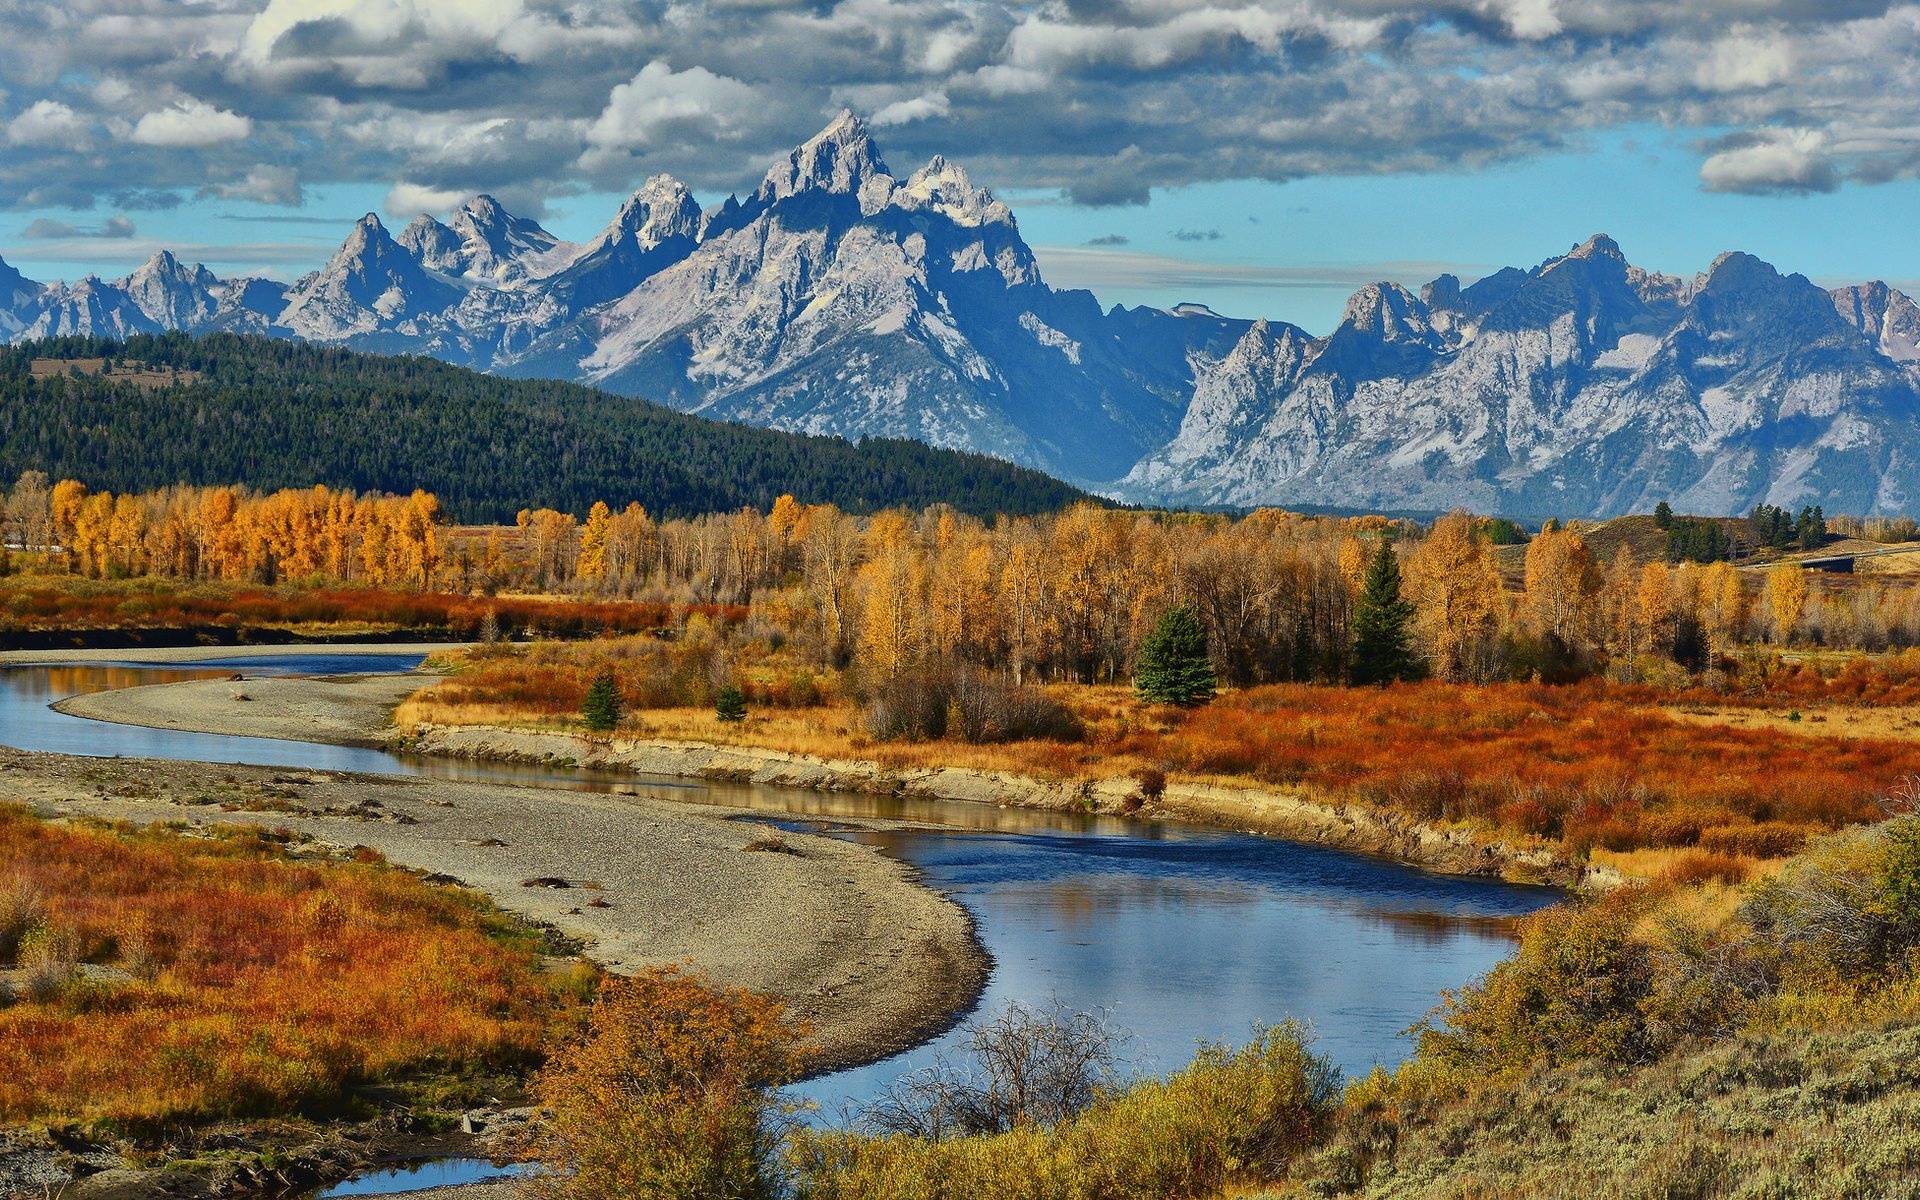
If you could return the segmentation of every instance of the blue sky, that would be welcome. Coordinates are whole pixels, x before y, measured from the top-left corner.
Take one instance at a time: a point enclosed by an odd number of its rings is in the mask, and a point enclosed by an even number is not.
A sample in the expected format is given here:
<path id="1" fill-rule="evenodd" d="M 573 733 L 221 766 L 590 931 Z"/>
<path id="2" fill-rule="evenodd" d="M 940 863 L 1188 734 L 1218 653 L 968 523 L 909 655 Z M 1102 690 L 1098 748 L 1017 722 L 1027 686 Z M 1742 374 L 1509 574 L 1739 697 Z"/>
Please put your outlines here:
<path id="1" fill-rule="evenodd" d="M 1701 271 L 1724 249 L 1743 249 L 1823 282 L 1919 282 L 1920 5 L 1880 0 L 1044 0 L 821 0 L 725 5 L 566 0 L 15 0 L 0 48 L 0 254 L 35 279 L 122 274 L 162 245 L 222 272 L 293 277 L 321 263 L 361 212 L 376 210 L 393 226 L 483 189 L 571 240 L 593 235 L 630 189 L 658 170 L 686 179 L 705 203 L 752 185 L 768 164 L 846 105 L 865 115 L 897 175 L 942 152 L 1010 201 L 1051 283 L 1087 287 L 1109 304 L 1205 303 L 1226 314 L 1284 319 L 1324 333 L 1356 286 L 1381 278 L 1416 286 L 1445 269 L 1469 278 L 1503 265 L 1533 266 L 1596 232 L 1612 233 L 1637 265 L 1679 275 Z"/>

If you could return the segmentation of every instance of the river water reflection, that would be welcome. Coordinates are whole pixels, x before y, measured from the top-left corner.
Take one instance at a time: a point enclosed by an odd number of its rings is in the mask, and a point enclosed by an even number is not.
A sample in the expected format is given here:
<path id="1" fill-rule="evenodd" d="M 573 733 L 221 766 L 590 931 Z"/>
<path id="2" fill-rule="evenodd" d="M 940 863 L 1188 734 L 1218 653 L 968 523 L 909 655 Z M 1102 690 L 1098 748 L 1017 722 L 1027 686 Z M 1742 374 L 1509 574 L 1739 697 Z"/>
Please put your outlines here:
<path id="1" fill-rule="evenodd" d="M 1103 1009 L 1130 1036 L 1126 1055 L 1137 1069 L 1164 1072 L 1186 1063 L 1200 1039 L 1242 1041 L 1254 1024 L 1293 1016 L 1312 1022 L 1321 1049 L 1350 1074 L 1402 1059 L 1411 1046 L 1400 1034 L 1451 989 L 1486 971 L 1511 949 L 1509 922 L 1559 898 L 1546 890 L 1438 876 L 1369 857 L 1257 837 L 1192 828 L 962 804 L 755 787 L 704 787 L 614 773 L 501 767 L 299 742 L 142 729 L 68 717 L 47 706 L 67 695 L 144 683 L 265 673 L 325 674 L 408 669 L 417 657 L 317 654 L 256 660 L 234 659 L 203 667 L 24 667 L 0 669 L 0 742 L 25 749 L 517 782 L 602 791 L 620 788 L 672 799 L 758 808 L 796 826 L 833 830 L 835 818 L 886 817 L 938 827 L 838 832 L 913 865 L 929 884 L 967 906 L 996 965 L 982 1003 L 989 1012 L 1010 1000 Z M 813 1080 L 800 1091 L 830 1115 L 872 1096 L 891 1079 L 955 1044 L 957 1032 L 884 1063 Z"/>

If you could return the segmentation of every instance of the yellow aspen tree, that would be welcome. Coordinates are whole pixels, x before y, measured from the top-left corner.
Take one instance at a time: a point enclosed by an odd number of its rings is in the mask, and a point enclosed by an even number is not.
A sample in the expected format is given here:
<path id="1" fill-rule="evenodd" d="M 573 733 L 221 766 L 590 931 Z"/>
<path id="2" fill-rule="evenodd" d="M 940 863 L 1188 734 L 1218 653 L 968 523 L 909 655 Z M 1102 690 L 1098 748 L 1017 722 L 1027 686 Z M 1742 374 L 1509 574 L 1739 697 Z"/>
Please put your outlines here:
<path id="1" fill-rule="evenodd" d="M 1663 562 L 1648 562 L 1641 568 L 1635 592 L 1636 626 L 1643 634 L 1646 641 L 1633 652 L 1667 654 L 1673 650 L 1674 603 L 1669 569 Z"/>
<path id="2" fill-rule="evenodd" d="M 610 521 L 606 546 L 606 573 L 608 578 L 623 582 L 643 576 L 652 557 L 657 534 L 657 527 L 643 506 L 636 502 L 631 502 Z"/>
<path id="3" fill-rule="evenodd" d="M 726 522 L 727 561 L 736 599 L 741 602 L 748 601 L 761 581 L 768 556 L 767 542 L 770 535 L 764 518 L 752 507 L 743 507 Z"/>
<path id="4" fill-rule="evenodd" d="M 1055 616 L 1063 655 L 1075 675 L 1088 682 L 1092 682 L 1101 661 L 1102 639 L 1113 611 L 1108 575 L 1120 556 L 1120 541 L 1114 513 L 1083 501 L 1058 516 L 1051 525 L 1048 552 L 1053 565 Z"/>
<path id="5" fill-rule="evenodd" d="M 999 624 L 1007 649 L 1007 663 L 1016 684 L 1023 683 L 1030 668 L 1041 667 L 1050 661 L 1049 647 L 1053 644 L 1056 610 L 1052 600 L 1053 575 L 1045 539 L 1032 521 L 1021 521 L 1012 525 L 1012 536 L 1001 568 L 997 601 Z"/>
<path id="6" fill-rule="evenodd" d="M 1567 649 L 1579 654 L 1590 649 L 1602 578 L 1589 548 L 1578 534 L 1548 527 L 1530 541 L 1525 560 L 1524 583 L 1524 605 L 1530 626 L 1539 634 L 1555 638 Z"/>
<path id="7" fill-rule="evenodd" d="M 125 576 L 135 576 L 142 573 L 145 565 L 140 556 L 147 530 L 147 513 L 141 498 L 131 493 L 124 493 L 115 497 L 107 534 L 109 566 Z"/>
<path id="8" fill-rule="evenodd" d="M 862 587 L 862 617 L 859 656 L 863 666 L 891 680 L 918 659 L 921 618 L 926 606 L 924 556 L 912 542 L 906 518 L 895 512 L 882 512 L 869 525 L 870 558 L 858 573 Z"/>
<path id="9" fill-rule="evenodd" d="M 1365 577 L 1368 565 L 1372 558 L 1371 541 L 1349 534 L 1343 538 L 1339 547 L 1337 564 L 1340 578 L 1345 582 L 1349 595 L 1358 595 Z"/>
<path id="10" fill-rule="evenodd" d="M 67 548 L 70 563 L 75 570 L 83 570 L 73 543 L 81 507 L 89 492 L 83 483 L 70 479 L 63 479 L 53 485 L 50 494 L 50 513 L 55 536 L 61 545 Z"/>
<path id="11" fill-rule="evenodd" d="M 1601 603 L 1605 648 L 1615 659 L 1629 659 L 1642 652 L 1646 640 L 1634 594 L 1638 585 L 1638 570 L 1629 547 L 1623 543 L 1617 549 L 1613 559 L 1605 571 Z"/>
<path id="12" fill-rule="evenodd" d="M 349 491 L 341 491 L 330 494 L 325 511 L 322 555 L 325 571 L 331 577 L 342 582 L 350 582 L 353 575 L 354 552 L 356 543 L 356 529 L 354 520 L 355 496 Z"/>
<path id="13" fill-rule="evenodd" d="M 782 576 L 794 569 L 794 559 L 799 528 L 805 516 L 805 510 L 791 494 L 783 494 L 776 499 L 769 512 L 767 524 L 773 542 L 774 572 Z"/>
<path id="14" fill-rule="evenodd" d="M 1728 563 L 1721 561 L 1710 564 L 1701 574 L 1700 607 L 1703 628 L 1707 635 L 1710 652 L 1716 656 L 1725 656 L 1734 650 L 1745 627 L 1748 615 L 1747 598 L 1739 572 Z"/>
<path id="15" fill-rule="evenodd" d="M 359 549 L 362 577 L 367 584 L 379 586 L 389 583 L 391 566 L 390 545 L 392 531 L 386 513 L 386 504 L 375 498 L 363 497 L 356 508 L 356 523 L 359 529 Z"/>
<path id="16" fill-rule="evenodd" d="M 607 573 L 608 546 L 613 518 L 609 506 L 603 501 L 595 501 L 581 530 L 577 573 L 582 580 L 596 585 L 602 582 Z"/>
<path id="17" fill-rule="evenodd" d="M 1406 598 L 1414 605 L 1416 635 L 1436 677 L 1459 681 L 1472 675 L 1475 652 L 1496 632 L 1502 596 L 1498 569 L 1490 545 L 1479 534 L 1475 520 L 1463 512 L 1439 518 L 1430 534 L 1410 551 L 1404 567 Z"/>
<path id="18" fill-rule="evenodd" d="M 854 521 L 832 504 L 812 507 L 806 515 L 801 551 L 803 585 L 820 615 L 821 646 L 828 666 L 843 662 L 850 648 L 853 619 L 851 612 L 854 579 L 862 541 Z"/>
<path id="19" fill-rule="evenodd" d="M 1777 640 L 1782 644 L 1789 643 L 1799 623 L 1808 598 L 1807 572 L 1799 562 L 1781 562 L 1768 571 L 1765 587 L 1765 597 L 1773 618 Z"/>
<path id="20" fill-rule="evenodd" d="M 110 492 L 89 494 L 82 500 L 73 519 L 72 532 L 68 541 L 70 552 L 81 573 L 98 578 L 106 573 L 108 558 L 108 546 L 115 499 Z"/>

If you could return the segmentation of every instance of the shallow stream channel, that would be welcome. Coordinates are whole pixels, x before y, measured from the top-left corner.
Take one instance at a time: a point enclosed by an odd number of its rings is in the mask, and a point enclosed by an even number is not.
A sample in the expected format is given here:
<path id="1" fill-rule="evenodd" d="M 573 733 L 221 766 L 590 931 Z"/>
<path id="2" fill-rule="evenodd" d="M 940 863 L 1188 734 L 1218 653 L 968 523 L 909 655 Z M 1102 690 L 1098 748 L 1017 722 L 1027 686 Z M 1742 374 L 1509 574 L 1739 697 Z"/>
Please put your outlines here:
<path id="1" fill-rule="evenodd" d="M 1441 997 L 1489 969 L 1512 949 L 1512 920 L 1560 900 L 1553 890 L 1437 875 L 1365 855 L 1198 827 L 942 802 L 688 781 L 540 767 L 501 766 L 286 740 L 211 735 L 104 723 L 61 714 L 49 706 L 71 695 L 151 683 L 264 674 L 324 675 L 409 670 L 419 657 L 315 652 L 311 655 L 220 659 L 192 666 L 97 665 L 0 667 L 0 743 L 29 750 L 507 782 L 599 791 L 636 791 L 659 798 L 758 810 L 795 829 L 849 838 L 914 866 L 926 884 L 968 908 L 994 965 L 980 1008 L 994 1014 L 1010 1001 L 1100 1011 L 1125 1037 L 1123 1056 L 1132 1071 L 1161 1074 L 1186 1064 L 1200 1041 L 1244 1041 L 1255 1025 L 1294 1017 L 1310 1023 L 1318 1044 L 1350 1077 L 1403 1059 L 1412 1046 L 1404 1035 Z M 954 1054 L 964 1034 L 957 1028 L 933 1042 L 878 1063 L 817 1078 L 797 1089 L 827 1119 L 837 1119 L 937 1054 Z"/>

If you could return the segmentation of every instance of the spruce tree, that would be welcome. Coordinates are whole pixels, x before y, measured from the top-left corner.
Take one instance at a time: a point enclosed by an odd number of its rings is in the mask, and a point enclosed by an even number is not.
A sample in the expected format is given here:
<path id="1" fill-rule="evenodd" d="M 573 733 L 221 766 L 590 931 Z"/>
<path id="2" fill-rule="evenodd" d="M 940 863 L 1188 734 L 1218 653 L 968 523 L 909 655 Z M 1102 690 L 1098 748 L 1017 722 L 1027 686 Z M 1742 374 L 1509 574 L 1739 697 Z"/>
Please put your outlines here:
<path id="1" fill-rule="evenodd" d="M 746 715 L 745 695 L 739 687 L 730 685 L 719 690 L 715 698 L 715 708 L 718 719 L 724 722 L 736 722 L 744 720 Z"/>
<path id="2" fill-rule="evenodd" d="M 598 733 L 612 730 L 618 723 L 621 713 L 621 704 L 615 677 L 611 671 L 603 671 L 595 677 L 590 686 L 581 709 L 583 719 L 588 729 Z"/>
<path id="3" fill-rule="evenodd" d="M 1356 685 L 1380 684 L 1412 678 L 1418 669 L 1410 644 L 1411 605 L 1400 597 L 1400 570 L 1391 543 L 1383 538 L 1366 574 L 1363 589 L 1355 605 L 1352 621 L 1353 651 L 1350 677 Z"/>
<path id="4" fill-rule="evenodd" d="M 1184 606 L 1177 606 L 1164 614 L 1140 644 L 1136 658 L 1135 686 L 1137 696 L 1144 702 L 1192 706 L 1203 704 L 1214 698 L 1216 685 L 1205 630 L 1191 610 Z"/>

